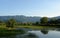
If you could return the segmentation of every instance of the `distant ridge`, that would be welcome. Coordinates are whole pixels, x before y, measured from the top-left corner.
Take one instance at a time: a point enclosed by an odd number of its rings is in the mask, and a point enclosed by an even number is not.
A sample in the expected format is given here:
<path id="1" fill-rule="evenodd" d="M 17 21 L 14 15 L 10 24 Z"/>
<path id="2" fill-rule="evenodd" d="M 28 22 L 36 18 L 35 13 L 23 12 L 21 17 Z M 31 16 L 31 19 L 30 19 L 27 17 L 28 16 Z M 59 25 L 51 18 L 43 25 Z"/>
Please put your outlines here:
<path id="1" fill-rule="evenodd" d="M 0 20 L 6 21 L 12 18 L 13 19 L 14 19 L 18 22 L 35 22 L 39 21 L 41 17 L 35 17 L 37 16 L 31 17 L 33 16 L 28 17 L 30 16 L 19 15 L 16 15 L 12 16 L 0 16 Z"/>
<path id="2" fill-rule="evenodd" d="M 33 16 L 29 16 L 19 15 L 15 15 L 13 16 L 0 16 L 0 20 L 5 21 L 6 21 L 12 18 L 13 19 L 14 19 L 18 22 L 33 22 L 33 23 L 38 21 L 39 22 L 42 17 L 35 16 L 31 17 Z M 50 18 L 55 18 L 60 19 L 60 16 L 56 16 L 58 17 L 52 17 Z M 50 19 L 49 16 L 48 19 Z"/>

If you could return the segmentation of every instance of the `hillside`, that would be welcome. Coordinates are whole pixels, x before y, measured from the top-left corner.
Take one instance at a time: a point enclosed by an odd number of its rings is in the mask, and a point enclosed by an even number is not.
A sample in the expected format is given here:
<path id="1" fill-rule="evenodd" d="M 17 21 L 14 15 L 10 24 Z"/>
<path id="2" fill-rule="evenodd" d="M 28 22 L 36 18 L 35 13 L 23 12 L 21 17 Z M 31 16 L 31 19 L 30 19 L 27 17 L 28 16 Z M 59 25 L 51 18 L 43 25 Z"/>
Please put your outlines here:
<path id="1" fill-rule="evenodd" d="M 21 15 L 18 15 L 14 16 L 0 16 L 0 20 L 6 21 L 12 18 L 14 19 L 18 22 L 35 22 L 39 21 L 41 17 L 29 17 Z"/>

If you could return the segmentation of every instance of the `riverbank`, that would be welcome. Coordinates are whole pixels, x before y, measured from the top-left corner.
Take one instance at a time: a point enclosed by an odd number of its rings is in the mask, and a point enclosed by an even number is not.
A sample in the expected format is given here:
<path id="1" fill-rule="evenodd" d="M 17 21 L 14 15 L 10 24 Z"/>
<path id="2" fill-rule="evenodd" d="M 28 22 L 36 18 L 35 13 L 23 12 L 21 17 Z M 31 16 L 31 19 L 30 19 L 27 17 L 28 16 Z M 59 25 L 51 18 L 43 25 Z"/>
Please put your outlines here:
<path id="1" fill-rule="evenodd" d="M 0 36 L 7 36 L 19 34 L 24 34 L 26 32 L 23 30 L 18 30 L 14 29 L 10 28 L 12 29 L 0 28 Z"/>
<path id="2" fill-rule="evenodd" d="M 9 28 L 4 26 L 0 26 L 0 36 L 10 36 L 10 35 L 23 34 L 26 33 L 27 30 L 26 29 L 30 30 L 29 29 L 32 29 L 32 30 L 41 30 L 41 29 L 45 29 L 46 28 L 47 29 L 47 28 L 55 28 L 54 26 L 34 26 L 33 24 L 32 26 L 25 26 L 25 25 L 20 25 L 19 27 L 18 25 L 14 26 L 13 28 Z M 22 29 L 20 28 L 24 28 L 25 30 Z M 25 28 L 26 28 L 26 29 Z"/>
<path id="3" fill-rule="evenodd" d="M 42 26 L 30 25 L 16 25 L 12 28 L 9 28 L 4 25 L 5 26 L 1 26 L 0 24 L 0 28 L 5 29 L 11 29 L 22 28 L 33 29 L 37 29 L 48 28 L 56 28 L 58 26 Z"/>
<path id="4" fill-rule="evenodd" d="M 27 26 L 21 25 L 23 26 L 19 25 L 21 26 L 14 26 L 14 28 L 22 28 L 33 29 L 38 29 L 39 30 L 45 28 L 57 28 L 54 26 L 38 26 L 30 25 L 32 26 Z"/>

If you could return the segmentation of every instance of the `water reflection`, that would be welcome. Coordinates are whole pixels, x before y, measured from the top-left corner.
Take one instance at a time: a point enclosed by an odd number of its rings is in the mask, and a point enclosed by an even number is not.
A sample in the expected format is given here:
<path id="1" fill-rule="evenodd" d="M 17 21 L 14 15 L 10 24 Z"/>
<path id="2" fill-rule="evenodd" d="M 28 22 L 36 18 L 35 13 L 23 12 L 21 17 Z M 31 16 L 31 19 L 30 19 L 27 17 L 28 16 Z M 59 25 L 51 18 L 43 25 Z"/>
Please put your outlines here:
<path id="1" fill-rule="evenodd" d="M 33 33 L 28 33 L 26 34 L 20 34 L 8 36 L 9 35 L 4 36 L 0 36 L 0 38 L 38 38 L 37 35 L 36 35 Z"/>
<path id="2" fill-rule="evenodd" d="M 49 31 L 44 29 L 43 30 L 42 28 L 41 33 L 46 34 L 48 34 Z"/>
<path id="3" fill-rule="evenodd" d="M 54 28 L 56 29 L 48 29 L 44 28 L 40 30 L 33 30 L 23 34 L 19 34 L 8 36 L 6 33 L 6 36 L 1 36 L 1 35 L 0 33 L 0 38 L 60 38 L 60 28 L 58 29 Z"/>
<path id="4" fill-rule="evenodd" d="M 38 36 L 33 33 L 28 33 L 28 34 L 23 37 L 25 38 L 38 38 Z"/>

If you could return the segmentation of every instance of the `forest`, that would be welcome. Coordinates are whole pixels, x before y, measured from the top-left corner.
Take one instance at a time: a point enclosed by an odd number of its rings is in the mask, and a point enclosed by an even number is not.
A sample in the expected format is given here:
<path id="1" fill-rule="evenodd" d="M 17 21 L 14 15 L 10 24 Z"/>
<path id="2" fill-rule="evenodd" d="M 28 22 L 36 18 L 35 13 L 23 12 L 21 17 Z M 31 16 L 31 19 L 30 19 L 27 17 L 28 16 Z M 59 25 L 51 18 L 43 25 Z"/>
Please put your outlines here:
<path id="1" fill-rule="evenodd" d="M 53 18 L 43 17 L 40 19 L 41 20 L 34 23 L 32 22 L 27 22 L 21 23 L 23 22 L 18 22 L 14 19 L 12 18 L 4 22 L 5 21 L 0 20 L 0 26 L 4 27 L 4 26 L 9 28 L 9 27 L 13 28 L 15 25 L 15 27 L 18 26 L 58 26 L 59 28 L 60 23 L 60 19 Z"/>

